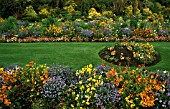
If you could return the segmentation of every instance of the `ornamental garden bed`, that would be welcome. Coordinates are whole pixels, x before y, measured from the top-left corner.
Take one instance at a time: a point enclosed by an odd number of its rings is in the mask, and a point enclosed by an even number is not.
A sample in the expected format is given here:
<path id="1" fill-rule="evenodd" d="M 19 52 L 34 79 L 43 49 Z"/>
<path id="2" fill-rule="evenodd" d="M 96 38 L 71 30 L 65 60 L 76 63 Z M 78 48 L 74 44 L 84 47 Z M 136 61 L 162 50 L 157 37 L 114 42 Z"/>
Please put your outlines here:
<path id="1" fill-rule="evenodd" d="M 31 62 L 25 65 L 18 65 L 7 67 L 0 67 L 0 108 L 5 109 L 26 109 L 35 109 L 39 108 L 46 109 L 99 109 L 131 109 L 153 108 L 157 109 L 161 108 L 170 109 L 170 72 L 165 69 L 169 69 L 169 44 L 164 42 L 170 42 L 170 34 L 169 9 L 168 0 L 156 2 L 147 0 L 143 1 L 134 0 L 134 2 L 124 1 L 114 2 L 107 0 L 102 1 L 100 0 L 93 1 L 87 0 L 89 2 L 71 0 L 67 1 L 61 0 L 57 1 L 51 0 L 42 1 L 20 0 L 16 0 L 10 2 L 0 3 L 0 18 L 0 27 L 0 49 L 1 53 L 0 57 L 2 65 L 4 64 L 8 65 L 12 63 L 22 64 L 29 60 Z M 32 42 L 82 42 L 80 43 L 34 43 Z M 74 64 L 74 70 L 60 63 Z M 157 46 L 156 51 L 150 43 L 143 42 L 158 42 L 153 44 Z M 49 63 L 47 64 L 38 64 L 30 60 L 36 60 L 42 63 Z M 50 65 L 56 61 L 60 64 L 55 65 Z M 78 66 L 88 64 L 80 69 Z M 102 43 L 92 43 L 90 42 L 104 42 Z M 164 70 L 158 70 L 158 67 L 164 69 Z M 12 44 L 3 44 L 5 43 L 14 43 Z M 103 63 L 98 61 L 103 60 Z M 89 64 L 89 62 L 96 65 Z M 150 68 L 153 70 L 148 70 Z"/>
<path id="2" fill-rule="evenodd" d="M 128 66 L 140 66 L 142 65 L 146 66 L 150 66 L 154 65 L 160 61 L 160 53 L 159 55 L 158 51 L 155 51 L 153 45 L 151 45 L 148 43 L 145 44 L 132 42 L 124 42 L 120 43 L 117 43 L 115 46 L 111 47 L 106 47 L 103 49 L 98 53 L 100 57 L 104 60 L 108 62 L 113 63 L 117 65 Z"/>
<path id="3" fill-rule="evenodd" d="M 148 43 L 122 42 L 110 47 L 105 47 L 110 51 L 100 50 L 98 54 L 108 52 L 106 55 L 116 56 L 115 46 L 120 46 L 126 47 L 127 50 L 139 53 L 136 57 L 140 56 L 145 58 L 137 58 L 140 63 L 141 61 L 141 65 L 135 68 L 131 68 L 125 63 L 126 66 L 122 66 L 124 61 L 129 62 L 131 61 L 132 57 L 126 57 L 123 50 L 123 56 L 120 52 L 119 58 L 114 60 L 110 65 L 103 63 L 102 65 L 94 66 L 91 64 L 87 65 L 82 68 L 73 71 L 70 67 L 63 65 L 54 65 L 38 64 L 31 62 L 22 67 L 20 66 L 11 66 L 6 68 L 0 67 L 0 81 L 1 89 L 0 100 L 1 108 L 39 108 L 49 108 L 53 109 L 58 108 L 118 108 L 170 108 L 170 85 L 170 72 L 165 70 L 160 70 L 152 71 L 146 70 L 145 66 L 147 63 L 151 64 L 157 59 L 155 55 L 159 53 Z M 119 64 L 118 66 L 114 65 L 117 61 Z M 104 59 L 107 61 L 105 57 L 103 54 Z M 148 54 L 152 54 L 149 57 Z M 123 59 L 129 59 L 129 61 Z"/>
<path id="4" fill-rule="evenodd" d="M 22 67 L 16 66 L 12 66 L 5 69 L 0 67 L 1 77 L 1 89 L 0 100 L 1 108 L 49 108 L 53 109 L 58 108 L 118 108 L 170 108 L 170 93 L 170 76 L 170 72 L 158 70 L 154 72 L 152 72 L 142 68 L 131 69 L 128 67 L 122 67 L 116 68 L 113 66 L 101 65 L 93 67 L 94 65 L 90 64 L 74 72 L 68 66 L 60 65 L 46 66 L 48 65 L 39 65 L 33 62 L 31 62 Z"/>

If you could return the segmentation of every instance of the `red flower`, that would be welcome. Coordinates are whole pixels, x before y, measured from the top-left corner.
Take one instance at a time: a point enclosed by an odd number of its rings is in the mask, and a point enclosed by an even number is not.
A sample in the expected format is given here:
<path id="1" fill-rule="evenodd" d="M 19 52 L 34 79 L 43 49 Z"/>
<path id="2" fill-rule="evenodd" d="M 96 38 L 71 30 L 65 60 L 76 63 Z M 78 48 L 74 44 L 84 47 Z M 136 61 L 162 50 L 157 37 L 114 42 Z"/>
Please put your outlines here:
<path id="1" fill-rule="evenodd" d="M 21 88 L 21 84 L 20 84 L 16 86 L 18 87 L 16 88 Z"/>
<path id="2" fill-rule="evenodd" d="M 32 66 L 34 62 L 32 61 L 28 64 L 31 66 Z"/>
<path id="3" fill-rule="evenodd" d="M 14 95 L 17 97 L 20 95 L 18 94 Z"/>
<path id="4" fill-rule="evenodd" d="M 28 87 L 25 87 L 24 90 L 26 91 Z"/>

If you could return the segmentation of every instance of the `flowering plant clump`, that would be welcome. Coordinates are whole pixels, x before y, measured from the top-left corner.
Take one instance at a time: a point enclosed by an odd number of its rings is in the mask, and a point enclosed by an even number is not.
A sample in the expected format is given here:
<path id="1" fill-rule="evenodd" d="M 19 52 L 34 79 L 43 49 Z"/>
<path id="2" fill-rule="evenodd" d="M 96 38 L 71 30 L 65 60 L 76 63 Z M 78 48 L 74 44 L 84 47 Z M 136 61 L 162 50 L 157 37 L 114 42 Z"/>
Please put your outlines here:
<path id="1" fill-rule="evenodd" d="M 158 109 L 161 108 L 170 108 L 170 98 L 169 100 L 170 96 L 170 72 L 161 70 L 156 70 L 158 71 L 154 72 L 154 75 L 158 75 L 156 78 L 160 81 L 165 81 L 166 83 L 167 84 L 163 85 L 163 89 L 162 89 L 158 92 L 155 94 L 155 104 L 157 105 L 153 106 Z"/>
<path id="2" fill-rule="evenodd" d="M 47 81 L 48 77 L 48 67 L 45 65 L 37 65 L 36 63 L 32 62 L 31 62 L 22 68 L 17 68 L 17 70 L 6 71 L 2 73 L 2 78 L 3 84 L 1 88 L 0 89 L 3 94 L 0 95 L 1 101 L 4 105 L 9 106 L 12 108 L 16 108 L 15 107 L 19 108 L 23 108 L 30 107 L 32 102 L 34 101 L 34 98 L 36 98 L 40 96 L 41 92 L 41 90 L 40 90 L 45 82 Z"/>
<path id="3" fill-rule="evenodd" d="M 60 76 L 64 79 L 68 77 L 67 76 L 72 72 L 72 69 L 67 66 L 63 65 L 53 65 L 49 67 L 48 73 L 50 77 L 55 76 Z"/>
<path id="4" fill-rule="evenodd" d="M 62 27 L 61 26 L 57 26 L 53 24 L 49 24 L 51 25 L 47 28 L 46 29 L 45 35 L 49 36 L 50 37 L 55 37 L 60 36 L 62 31 Z"/>
<path id="5" fill-rule="evenodd" d="M 59 76 L 54 76 L 52 77 L 51 77 L 47 80 L 42 89 L 42 97 L 45 98 L 48 103 L 46 103 L 50 106 L 49 107 L 51 106 L 51 108 L 57 104 L 58 105 L 63 99 L 64 101 L 65 96 L 66 96 L 65 92 L 66 88 L 66 84 L 64 80 Z"/>
<path id="6" fill-rule="evenodd" d="M 158 70 L 155 72 L 151 72 L 142 68 L 131 69 L 128 66 L 115 68 L 107 65 L 99 65 L 94 67 L 90 64 L 75 72 L 72 71 L 68 66 L 60 65 L 53 65 L 49 67 L 45 65 L 38 65 L 34 62 L 30 62 L 30 63 L 23 67 L 15 66 L 11 66 L 7 68 L 0 68 L 0 104 L 1 104 L 0 108 L 48 108 L 52 109 L 61 108 L 77 108 L 81 109 L 86 108 L 100 108 L 98 109 L 110 108 L 114 109 L 121 108 L 136 108 L 134 109 L 143 108 L 170 108 L 170 99 L 169 101 L 170 93 L 170 72 L 166 71 Z"/>
<path id="7" fill-rule="evenodd" d="M 116 89 L 113 84 L 107 83 L 104 82 L 109 81 L 99 73 L 97 75 L 95 67 L 94 69 L 91 63 L 80 70 L 76 71 L 76 76 L 78 79 L 78 83 L 75 84 L 72 88 L 71 92 L 70 92 L 72 97 L 71 99 L 72 103 L 70 105 L 73 109 L 73 107 L 78 108 L 87 108 L 85 107 L 94 108 L 101 108 L 112 107 L 110 106 L 115 107 L 115 105 L 118 101 L 118 94 Z M 101 75 L 98 75 L 99 74 Z M 110 93 L 107 93 L 108 92 Z"/>
<path id="8" fill-rule="evenodd" d="M 95 8 L 91 8 L 88 13 L 88 18 L 90 18 L 101 17 L 101 14 L 97 12 Z"/>
<path id="9" fill-rule="evenodd" d="M 116 64 L 127 65 L 131 66 L 146 65 L 153 65 L 160 61 L 160 56 L 156 50 L 154 49 L 153 45 L 152 45 L 148 43 L 145 44 L 132 42 L 120 42 L 122 43 L 118 43 L 113 47 L 106 47 L 103 49 L 98 53 L 101 58 L 109 62 L 112 62 Z"/>
<path id="10" fill-rule="evenodd" d="M 113 69 L 107 73 L 107 78 L 112 81 L 112 83 L 116 85 L 117 88 L 118 86 L 118 91 L 120 95 L 121 100 L 120 101 L 120 107 L 125 108 L 143 108 L 147 107 L 147 108 L 155 106 L 155 94 L 159 92 L 161 90 L 165 90 L 164 84 L 165 86 L 166 82 L 167 81 L 160 81 L 157 79 L 158 75 L 154 75 L 152 74 L 153 73 L 143 69 L 135 69 L 131 70 L 130 68 L 126 67 L 119 70 L 117 74 L 117 70 Z"/>
<path id="11" fill-rule="evenodd" d="M 137 36 L 137 37 L 141 37 L 145 38 L 154 37 L 152 28 L 145 28 L 147 29 L 141 28 L 136 28 L 138 29 L 134 29 L 133 34 Z"/>
<path id="12" fill-rule="evenodd" d="M 169 36 L 169 34 L 167 30 L 160 30 L 158 33 L 159 36 Z"/>
<path id="13" fill-rule="evenodd" d="M 71 12 L 69 16 L 73 18 L 59 18 L 60 19 L 46 16 L 50 14 L 47 10 L 48 9 L 43 8 L 40 13 L 39 15 L 43 17 L 47 17 L 47 18 L 44 19 L 39 22 L 35 22 L 31 23 L 27 21 L 19 21 L 18 23 L 16 18 L 12 18 L 15 22 L 12 26 L 10 22 L 9 24 L 11 17 L 10 19 L 4 19 L 4 21 L 0 23 L 0 41 L 3 42 L 20 42 L 18 43 L 25 42 L 44 42 L 65 41 L 128 41 L 163 41 L 169 41 L 170 39 L 168 28 L 170 28 L 168 26 L 169 22 L 166 23 L 158 22 L 155 24 L 144 19 L 144 20 L 139 19 L 138 21 L 134 19 L 134 23 L 133 25 L 133 20 L 127 19 L 123 19 L 123 17 L 119 17 L 116 21 L 116 18 L 110 18 L 111 14 L 110 11 L 107 11 L 108 15 L 104 14 L 103 16 L 99 13 L 93 8 L 92 7 L 89 11 L 89 18 L 91 19 L 81 18 L 83 19 L 78 18 L 73 21 L 68 20 L 70 19 L 74 19 L 72 15 L 74 15 L 77 11 L 73 10 L 70 7 Z M 10 30 L 10 32 L 8 28 L 12 29 Z M 103 17 L 106 15 L 107 17 Z"/>

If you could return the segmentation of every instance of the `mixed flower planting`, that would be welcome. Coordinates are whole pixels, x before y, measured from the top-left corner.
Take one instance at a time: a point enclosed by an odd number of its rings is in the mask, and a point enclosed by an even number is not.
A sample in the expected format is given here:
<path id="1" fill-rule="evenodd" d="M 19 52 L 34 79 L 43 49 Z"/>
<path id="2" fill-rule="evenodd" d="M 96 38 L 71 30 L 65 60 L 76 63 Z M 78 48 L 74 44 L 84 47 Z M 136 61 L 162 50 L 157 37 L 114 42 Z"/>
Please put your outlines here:
<path id="1" fill-rule="evenodd" d="M 152 45 L 148 43 L 144 44 L 145 43 L 126 42 L 122 42 L 120 43 L 116 43 L 116 45 L 112 47 L 106 47 L 103 49 L 98 53 L 101 58 L 105 61 L 119 65 L 128 66 L 146 66 L 153 65 L 160 61 L 160 54 L 154 49 L 153 45 Z"/>
<path id="2" fill-rule="evenodd" d="M 81 109 L 86 108 L 102 108 L 100 109 L 109 108 L 117 109 L 122 108 L 133 108 L 137 109 L 142 108 L 170 108 L 170 85 L 170 72 L 158 70 L 154 72 L 148 71 L 143 68 L 130 69 L 129 67 L 121 67 L 115 68 L 114 65 L 110 66 L 106 65 L 101 65 L 93 67 L 92 63 L 88 65 L 81 69 L 74 72 L 68 66 L 60 65 L 46 66 L 48 65 L 39 65 L 33 62 L 31 62 L 23 67 L 17 66 L 11 66 L 8 68 L 0 68 L 1 77 L 0 86 L 1 84 L 0 92 L 0 100 L 1 108 L 22 108 L 20 109 L 27 108 L 52 108 L 50 109 L 60 108 L 64 109 L 71 108 Z"/>
<path id="3" fill-rule="evenodd" d="M 118 42 L 114 46 L 106 47 L 99 51 L 98 55 L 103 59 L 103 65 L 94 66 L 91 64 L 87 65 L 80 69 L 73 71 L 70 67 L 63 65 L 41 65 L 31 62 L 23 66 L 11 66 L 7 68 L 0 67 L 0 109 L 36 109 L 40 108 L 45 109 L 141 109 L 145 108 L 156 109 L 170 109 L 170 72 L 161 70 L 153 71 L 148 71 L 144 67 L 154 65 L 160 61 L 161 57 L 158 51 L 156 51 L 152 45 L 148 43 L 135 43 L 138 41 L 144 42 L 155 41 L 170 41 L 170 21 L 168 0 L 158 2 L 149 0 L 139 1 L 141 0 L 134 0 L 134 2 L 126 0 L 115 0 L 114 2 L 107 0 L 98 0 L 94 1 L 88 0 L 74 0 L 55 0 L 38 0 L 13 0 L 8 4 L 6 1 L 6 7 L 3 2 L 0 5 L 3 9 L 0 9 L 0 42 L 9 43 L 16 42 L 14 43 L 41 42 L 92 42 L 111 41 Z M 109 61 L 110 65 L 104 63 Z M 136 66 L 133 68 L 128 66 Z"/>
<path id="4" fill-rule="evenodd" d="M 96 11 L 91 11 L 93 12 L 89 12 L 89 16 L 94 16 L 91 18 L 81 18 L 73 20 L 74 21 L 67 20 L 63 18 L 55 18 L 48 16 L 50 17 L 45 18 L 40 21 L 31 23 L 27 21 L 19 21 L 14 17 L 10 17 L 6 19 L 1 19 L 0 22 L 0 41 L 3 42 L 20 42 L 18 43 L 25 42 L 57 42 L 62 41 L 66 42 L 70 41 L 72 42 L 93 41 L 169 41 L 170 39 L 169 22 L 168 20 L 159 22 L 153 22 L 149 21 L 146 19 L 126 19 L 122 17 L 117 17 L 116 19 L 112 18 L 108 18 L 104 16 L 94 17 L 95 14 L 96 16 Z"/>

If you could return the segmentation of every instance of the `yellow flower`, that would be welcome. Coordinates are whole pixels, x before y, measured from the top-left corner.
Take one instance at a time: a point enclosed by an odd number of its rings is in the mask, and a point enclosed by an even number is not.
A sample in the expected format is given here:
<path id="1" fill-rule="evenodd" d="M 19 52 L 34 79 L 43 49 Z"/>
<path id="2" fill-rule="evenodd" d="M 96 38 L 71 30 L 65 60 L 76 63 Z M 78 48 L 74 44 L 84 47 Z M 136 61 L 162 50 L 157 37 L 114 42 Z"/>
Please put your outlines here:
<path id="1" fill-rule="evenodd" d="M 90 88 L 89 88 L 85 91 L 90 92 Z"/>
<path id="2" fill-rule="evenodd" d="M 44 79 L 44 77 L 42 76 L 40 76 L 40 80 L 43 81 Z"/>
<path id="3" fill-rule="evenodd" d="M 31 94 L 30 97 L 32 98 L 34 95 Z"/>
<path id="4" fill-rule="evenodd" d="M 4 68 L 0 68 L 0 75 L 4 70 Z"/>
<path id="5" fill-rule="evenodd" d="M 80 90 L 83 90 L 84 89 L 84 85 L 83 84 L 80 88 Z"/>
<path id="6" fill-rule="evenodd" d="M 71 104 L 71 107 L 74 108 L 74 106 L 75 105 Z"/>
<path id="7" fill-rule="evenodd" d="M 39 95 L 39 92 L 37 92 L 37 95 Z"/>
<path id="8" fill-rule="evenodd" d="M 133 103 L 133 102 L 132 98 L 129 102 L 129 103 Z"/>
<path id="9" fill-rule="evenodd" d="M 94 82 L 98 81 L 96 79 L 92 79 L 93 83 Z"/>
<path id="10" fill-rule="evenodd" d="M 86 102 L 87 105 L 90 105 L 90 102 Z"/>
<path id="11" fill-rule="evenodd" d="M 92 64 L 89 64 L 89 68 L 92 68 L 93 67 Z"/>
<path id="12" fill-rule="evenodd" d="M 86 97 L 88 102 L 89 101 L 91 97 L 90 95 L 85 95 L 85 99 Z"/>
<path id="13" fill-rule="evenodd" d="M 96 90 L 96 88 L 92 87 L 91 86 L 91 90 Z"/>
<path id="14" fill-rule="evenodd" d="M 34 88 L 31 88 L 31 91 L 34 91 Z"/>
<path id="15" fill-rule="evenodd" d="M 78 96 L 74 99 L 77 101 L 78 100 Z"/>
<path id="16" fill-rule="evenodd" d="M 133 108 L 135 107 L 135 104 L 131 104 L 130 107 Z"/>
<path id="17" fill-rule="evenodd" d="M 92 71 L 92 69 L 91 68 L 87 68 L 87 71 L 90 75 Z"/>
<path id="18" fill-rule="evenodd" d="M 82 72 L 85 72 L 86 69 L 84 68 L 82 68 Z"/>
<path id="19" fill-rule="evenodd" d="M 92 77 L 91 77 L 86 80 L 90 81 L 92 80 Z"/>
<path id="20" fill-rule="evenodd" d="M 120 35 L 116 34 L 115 37 L 118 37 Z"/>
<path id="21" fill-rule="evenodd" d="M 73 90 L 72 95 L 75 95 L 75 92 Z"/>
<path id="22" fill-rule="evenodd" d="M 82 103 L 85 103 L 85 100 L 82 100 Z"/>
<path id="23" fill-rule="evenodd" d="M 90 83 L 85 87 L 90 87 L 91 85 L 91 83 Z"/>
<path id="24" fill-rule="evenodd" d="M 79 75 L 79 71 L 77 69 L 76 74 L 77 77 Z"/>
<path id="25" fill-rule="evenodd" d="M 102 75 L 100 75 L 99 78 L 100 80 L 102 77 Z"/>
<path id="26" fill-rule="evenodd" d="M 79 81 L 79 84 L 82 84 L 82 81 Z"/>
<path id="27" fill-rule="evenodd" d="M 95 84 L 95 86 L 98 86 L 99 85 L 97 81 Z"/>

